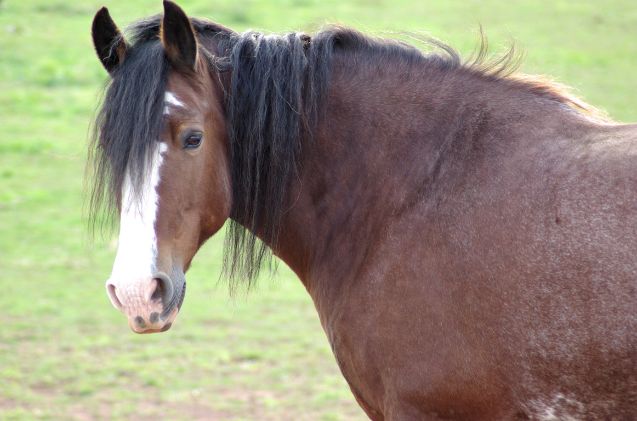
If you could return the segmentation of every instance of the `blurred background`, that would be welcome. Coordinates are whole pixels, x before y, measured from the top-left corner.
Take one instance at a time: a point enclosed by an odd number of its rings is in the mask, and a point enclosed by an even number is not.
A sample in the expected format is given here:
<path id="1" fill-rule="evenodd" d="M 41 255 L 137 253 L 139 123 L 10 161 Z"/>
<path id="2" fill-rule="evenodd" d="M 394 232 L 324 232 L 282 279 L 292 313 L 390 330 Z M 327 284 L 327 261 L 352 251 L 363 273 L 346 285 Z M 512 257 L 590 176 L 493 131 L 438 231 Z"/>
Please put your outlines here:
<path id="1" fill-rule="evenodd" d="M 0 0 L 0 420 L 52 419 L 57 420 L 365 420 L 339 373 L 311 302 L 304 289 L 283 264 L 275 276 L 262 279 L 254 290 L 230 297 L 226 283 L 219 279 L 222 236 L 213 239 L 200 251 L 188 276 L 188 292 L 182 311 L 171 331 L 160 335 L 135 335 L 129 330 L 124 316 L 111 307 L 103 288 L 115 254 L 115 232 L 90 240 L 84 210 L 83 180 L 88 130 L 106 74 L 93 53 L 90 36 L 91 17 L 100 6 L 107 5 L 119 27 L 162 10 L 161 0 L 132 1 Z M 274 32 L 292 30 L 314 31 L 326 23 L 343 23 L 383 37 L 404 30 L 423 32 L 447 42 L 468 56 L 476 45 L 479 24 L 483 25 L 495 53 L 514 40 L 527 54 L 521 71 L 549 75 L 573 87 L 576 93 L 620 121 L 637 121 L 637 4 L 632 0 L 597 1 L 469 0 L 442 1 L 376 0 L 184 0 L 179 3 L 191 16 L 210 18 L 239 31 L 251 28 Z"/>

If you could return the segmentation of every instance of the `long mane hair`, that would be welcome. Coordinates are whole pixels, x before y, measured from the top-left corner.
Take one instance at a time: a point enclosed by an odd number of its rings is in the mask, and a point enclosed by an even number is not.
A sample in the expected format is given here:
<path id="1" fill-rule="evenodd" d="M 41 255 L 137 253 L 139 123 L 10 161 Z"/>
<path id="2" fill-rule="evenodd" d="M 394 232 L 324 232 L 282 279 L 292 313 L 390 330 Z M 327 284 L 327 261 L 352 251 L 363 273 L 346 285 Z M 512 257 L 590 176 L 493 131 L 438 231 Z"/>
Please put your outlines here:
<path id="1" fill-rule="evenodd" d="M 390 66 L 399 63 L 421 66 L 441 72 L 462 72 L 505 81 L 580 110 L 591 110 L 588 106 L 550 83 L 508 76 L 516 69 L 517 57 L 513 50 L 498 60 L 488 61 L 484 36 L 477 54 L 469 61 L 462 61 L 458 53 L 450 47 L 437 41 L 424 40 L 438 49 L 433 53 L 425 54 L 413 46 L 397 41 L 372 38 L 351 29 L 331 27 L 310 36 L 303 34 L 267 35 L 253 31 L 237 34 L 209 21 L 191 19 L 200 41 L 200 50 L 210 69 L 227 81 L 225 100 L 231 159 L 233 206 L 225 243 L 224 272 L 232 280 L 245 280 L 250 284 L 256 279 L 262 264 L 272 256 L 266 244 L 276 245 L 285 210 L 288 185 L 299 169 L 299 155 L 304 144 L 312 141 L 313 130 L 321 116 L 321 106 L 329 83 L 332 59 L 335 54 L 350 55 L 352 63 L 371 62 L 378 66 Z M 121 192 L 126 173 L 130 178 L 134 194 L 139 197 L 151 154 L 159 138 L 163 122 L 162 111 L 169 66 L 158 38 L 161 15 L 135 22 L 127 31 L 131 43 L 125 60 L 113 73 L 105 88 L 105 95 L 95 123 L 90 152 L 94 180 L 90 203 L 92 222 L 101 215 L 114 215 L 121 205 Z M 205 49 L 205 45 L 216 45 L 216 54 Z"/>

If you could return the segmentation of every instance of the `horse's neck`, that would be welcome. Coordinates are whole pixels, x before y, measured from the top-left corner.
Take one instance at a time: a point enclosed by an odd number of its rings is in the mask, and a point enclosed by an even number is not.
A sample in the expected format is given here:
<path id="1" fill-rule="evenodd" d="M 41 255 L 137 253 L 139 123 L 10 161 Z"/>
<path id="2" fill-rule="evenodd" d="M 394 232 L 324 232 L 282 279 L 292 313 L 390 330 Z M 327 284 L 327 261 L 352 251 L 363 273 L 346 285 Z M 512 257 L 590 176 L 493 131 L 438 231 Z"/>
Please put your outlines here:
<path id="1" fill-rule="evenodd" d="M 314 282 L 342 282 L 353 277 L 373 246 L 389 234 L 385 231 L 389 221 L 430 199 L 433 186 L 440 190 L 440 182 L 450 175 L 444 173 L 445 160 L 471 159 L 459 156 L 458 147 L 463 148 L 486 134 L 506 137 L 518 136 L 518 133 L 502 134 L 501 127 L 527 107 L 517 98 L 508 98 L 506 93 L 493 88 L 488 81 L 441 78 L 410 67 L 366 68 L 357 73 L 346 66 L 336 65 L 323 115 L 313 143 L 304 145 L 300 176 L 292 181 L 288 198 L 290 211 L 285 215 L 279 244 L 275 251 L 302 279 L 309 290 L 327 287 Z M 504 104 L 509 99 L 511 106 Z"/>
<path id="2" fill-rule="evenodd" d="M 425 86 L 420 79 L 398 83 L 396 74 L 381 74 L 387 81 L 374 77 L 375 70 L 368 69 L 356 75 L 345 67 L 336 66 L 321 120 L 312 143 L 304 145 L 301 160 L 301 175 L 292 181 L 288 198 L 290 211 L 286 213 L 278 246 L 275 251 L 299 276 L 310 290 L 318 287 L 314 282 L 328 278 L 337 283 L 351 276 L 365 257 L 366 250 L 383 235 L 388 219 L 422 193 L 422 188 L 414 188 L 414 185 L 426 186 L 435 166 L 437 149 L 446 129 L 452 124 L 445 115 L 458 108 L 461 101 L 436 102 L 431 100 L 428 94 L 441 98 L 434 86 Z M 406 73 L 397 77 L 403 80 L 417 77 Z"/>

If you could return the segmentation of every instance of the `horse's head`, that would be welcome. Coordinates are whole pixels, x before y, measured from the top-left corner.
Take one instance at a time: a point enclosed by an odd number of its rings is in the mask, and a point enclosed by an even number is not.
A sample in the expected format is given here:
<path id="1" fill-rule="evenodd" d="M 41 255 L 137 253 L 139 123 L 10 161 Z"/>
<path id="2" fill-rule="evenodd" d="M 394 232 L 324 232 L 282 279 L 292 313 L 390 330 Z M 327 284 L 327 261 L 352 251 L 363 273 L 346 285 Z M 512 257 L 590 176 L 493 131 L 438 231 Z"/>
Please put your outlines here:
<path id="1" fill-rule="evenodd" d="M 177 315 L 185 294 L 185 273 L 194 255 L 203 242 L 220 229 L 229 215 L 231 204 L 231 183 L 222 87 L 206 60 L 190 21 L 181 9 L 172 2 L 164 2 L 164 15 L 154 37 L 136 40 L 133 46 L 128 44 L 104 8 L 95 15 L 92 31 L 94 44 L 99 57 L 112 77 L 97 124 L 99 132 L 96 146 L 98 175 L 106 186 L 102 189 L 117 206 L 120 216 L 119 244 L 111 276 L 105 284 L 112 304 L 128 316 L 130 328 L 139 333 L 166 331 Z"/>

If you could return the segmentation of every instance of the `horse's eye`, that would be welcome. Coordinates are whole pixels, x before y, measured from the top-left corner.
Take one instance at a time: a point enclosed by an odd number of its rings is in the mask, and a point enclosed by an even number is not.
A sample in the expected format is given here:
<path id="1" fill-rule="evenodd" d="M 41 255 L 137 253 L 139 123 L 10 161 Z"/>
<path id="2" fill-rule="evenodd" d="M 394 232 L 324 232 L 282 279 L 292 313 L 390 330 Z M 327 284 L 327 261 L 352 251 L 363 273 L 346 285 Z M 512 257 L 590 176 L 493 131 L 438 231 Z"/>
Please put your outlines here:
<path id="1" fill-rule="evenodd" d="M 189 134 L 184 141 L 184 149 L 194 149 L 200 146 L 202 139 L 202 133 L 198 132 L 194 132 Z"/>

